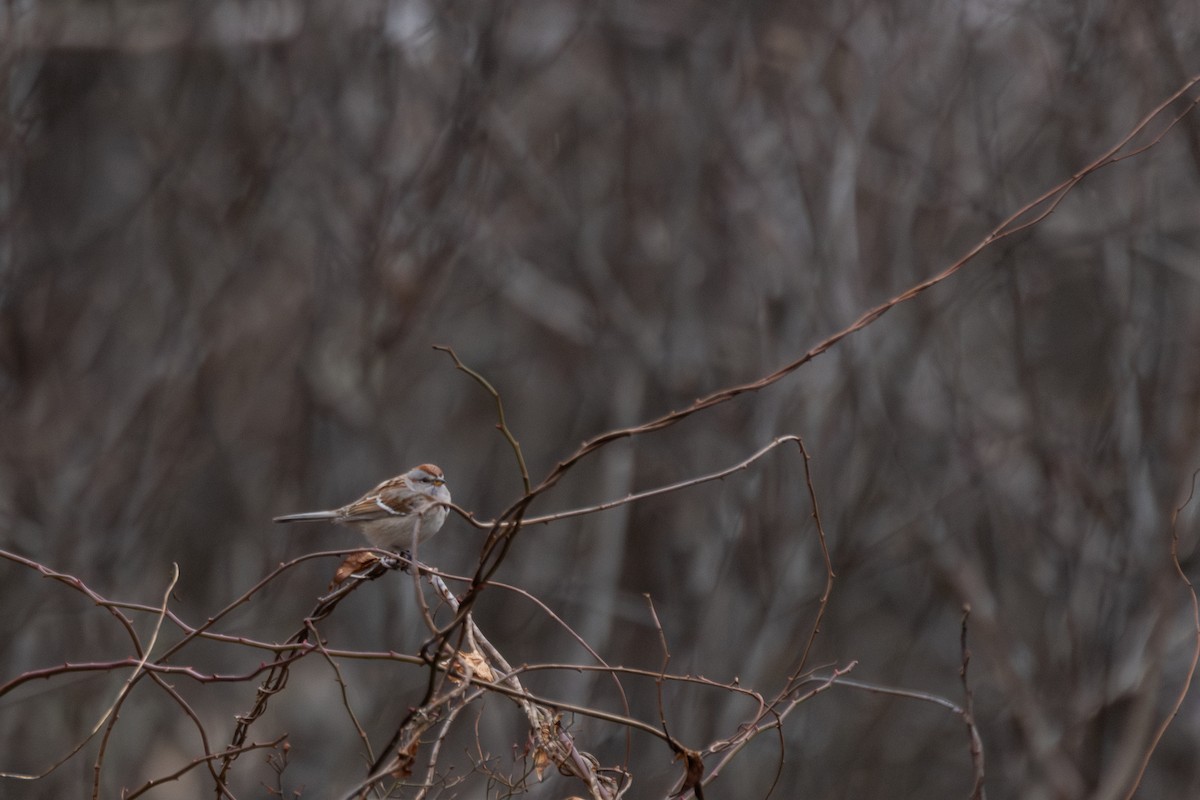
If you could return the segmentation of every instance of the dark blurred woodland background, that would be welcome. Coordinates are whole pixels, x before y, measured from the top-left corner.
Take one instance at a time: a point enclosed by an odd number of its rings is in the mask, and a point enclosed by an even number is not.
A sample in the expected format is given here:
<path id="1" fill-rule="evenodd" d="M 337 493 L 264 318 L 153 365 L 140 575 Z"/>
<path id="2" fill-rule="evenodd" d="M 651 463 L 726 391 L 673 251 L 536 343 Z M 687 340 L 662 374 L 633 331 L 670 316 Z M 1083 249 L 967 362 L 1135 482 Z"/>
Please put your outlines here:
<path id="1" fill-rule="evenodd" d="M 591 435 L 653 418 L 726 386 L 759 378 L 956 259 L 1013 211 L 1098 157 L 1200 68 L 1200 7 L 1192 0 L 967 0 L 963 2 L 538 2 L 28 0 L 0 10 L 4 95 L 0 203 L 0 547 L 77 577 L 108 598 L 157 606 L 178 563 L 172 610 L 197 625 L 291 557 L 360 544 L 353 530 L 272 526 L 272 515 L 338 505 L 417 462 L 442 465 L 457 503 L 489 519 L 521 495 L 521 481 L 490 397 L 431 345 L 447 344 L 497 386 L 535 481 Z M 774 386 L 588 457 L 530 510 L 534 515 L 599 502 L 730 466 L 782 434 L 803 435 L 837 580 L 809 663 L 825 671 L 858 661 L 849 678 L 963 701 L 959 621 L 970 603 L 971 680 L 990 798 L 1123 798 L 1185 682 L 1195 640 L 1189 596 L 1170 559 L 1171 520 L 1200 464 L 1200 118 L 1190 113 L 1153 149 L 1091 175 L 1043 222 L 988 249 L 953 278 L 892 311 Z M 726 480 L 521 533 L 496 577 L 540 597 L 611 663 L 659 670 L 663 653 L 643 593 L 652 596 L 671 653 L 670 669 L 776 693 L 811 633 L 825 577 L 799 453 L 783 447 Z M 834 685 L 738 754 L 705 794 L 733 798 L 774 797 L 968 797 L 973 769 L 963 720 L 932 704 Z M 72 590 L 12 561 L 0 561 L 0 684 L 32 669 L 129 656 L 129 641 L 111 616 Z M 310 798 L 336 797 L 365 776 L 364 754 L 327 661 L 302 661 L 250 738 L 291 737 L 284 787 Z M 39 772 L 86 735 L 129 677 L 128 670 L 59 675 L 0 696 L 0 771 Z M 194 725 L 155 685 L 142 682 L 123 708 L 100 777 L 104 798 L 179 769 L 205 752 Z M 399 574 L 362 586 L 321 629 L 337 647 L 412 652 L 427 635 Z M 563 630 L 524 597 L 489 589 L 474 613 L 510 662 L 594 663 Z M 452 737 L 443 758 L 467 782 L 431 796 L 485 797 L 478 761 L 507 774 L 529 734 L 510 702 L 495 696 Z M 288 572 L 222 623 L 222 632 L 281 642 L 311 608 L 337 562 L 317 559 Z M 349 702 L 378 748 L 423 690 L 428 671 L 402 664 L 344 660 Z M 629 764 L 635 797 L 665 797 L 682 771 L 663 742 L 638 733 L 629 759 L 622 727 L 574 716 L 571 732 L 606 764 Z M 1200 696 L 1189 696 L 1150 760 L 1139 797 L 1200 797 Z M 695 748 L 735 733 L 754 705 L 728 692 L 672 683 L 662 694 L 671 734 Z M 171 676 L 220 749 L 256 683 L 202 683 Z M 0 779 L 6 799 L 89 794 L 96 741 L 39 782 Z M 609 678 L 542 671 L 524 680 L 544 696 L 621 712 Z M 421 558 L 453 573 L 471 572 L 484 535 L 453 515 Z M 199 642 L 179 660 L 210 672 L 245 673 L 270 654 Z M 234 767 L 233 793 L 260 798 L 275 778 L 257 752 Z M 1184 571 L 1200 579 L 1194 505 L 1178 522 Z M 654 684 L 628 682 L 633 716 L 660 724 Z M 214 796 L 203 768 L 147 796 Z M 559 799 L 585 790 L 551 771 L 529 796 Z"/>

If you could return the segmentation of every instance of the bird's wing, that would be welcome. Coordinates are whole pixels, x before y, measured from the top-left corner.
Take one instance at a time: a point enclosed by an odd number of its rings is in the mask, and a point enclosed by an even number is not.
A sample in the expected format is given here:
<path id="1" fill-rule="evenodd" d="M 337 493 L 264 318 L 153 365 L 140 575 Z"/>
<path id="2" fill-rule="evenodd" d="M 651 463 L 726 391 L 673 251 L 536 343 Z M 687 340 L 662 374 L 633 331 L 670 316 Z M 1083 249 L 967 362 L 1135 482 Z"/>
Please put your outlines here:
<path id="1" fill-rule="evenodd" d="M 430 499 L 422 495 L 409 494 L 404 487 L 385 482 L 371 492 L 339 510 L 339 518 L 345 522 L 364 522 L 396 516 L 406 516 L 423 511 L 430 503 Z"/>

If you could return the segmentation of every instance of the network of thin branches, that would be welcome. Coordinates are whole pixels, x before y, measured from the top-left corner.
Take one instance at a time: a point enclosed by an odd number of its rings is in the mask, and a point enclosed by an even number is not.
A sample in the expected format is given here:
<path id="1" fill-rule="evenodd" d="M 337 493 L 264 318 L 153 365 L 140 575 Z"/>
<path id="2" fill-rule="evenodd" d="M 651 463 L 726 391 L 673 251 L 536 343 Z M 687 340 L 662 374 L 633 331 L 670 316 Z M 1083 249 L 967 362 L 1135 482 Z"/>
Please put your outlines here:
<path id="1" fill-rule="evenodd" d="M 348 5 L 299 0 L 33 0 L 0 8 L 0 607 L 0 795 L 6 797 L 734 797 L 1193 798 L 1200 795 L 1200 702 L 1188 693 L 1196 663 L 1197 505 L 1186 503 L 1200 455 L 1200 15 L 1193 0 L 794 3 L 362 0 Z M 279 514 L 338 506 L 420 462 L 444 469 L 456 508 L 414 556 L 423 568 L 360 557 L 329 586 L 342 555 L 363 543 L 345 527 L 271 525 Z"/>

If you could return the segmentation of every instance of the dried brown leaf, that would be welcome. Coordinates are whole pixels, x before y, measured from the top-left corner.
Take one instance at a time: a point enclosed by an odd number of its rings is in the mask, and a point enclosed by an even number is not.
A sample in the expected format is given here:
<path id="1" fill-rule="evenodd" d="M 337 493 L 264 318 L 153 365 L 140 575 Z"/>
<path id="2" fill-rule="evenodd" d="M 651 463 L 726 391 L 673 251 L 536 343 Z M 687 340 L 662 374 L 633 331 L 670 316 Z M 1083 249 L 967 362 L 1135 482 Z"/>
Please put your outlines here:
<path id="1" fill-rule="evenodd" d="M 395 764 L 390 771 L 391 776 L 398 780 L 406 779 L 412 775 L 412 766 L 415 760 L 416 752 L 418 745 L 418 741 L 412 741 L 408 746 L 397 751 L 397 759 Z"/>
<path id="2" fill-rule="evenodd" d="M 474 680 L 485 682 L 494 682 L 495 674 L 483 655 L 476 650 L 464 651 L 459 650 L 453 659 L 442 662 L 442 667 L 448 671 L 452 680 L 457 681 L 469 669 Z"/>
<path id="3" fill-rule="evenodd" d="M 534 750 L 534 769 L 539 782 L 543 780 L 544 774 L 551 762 L 548 754 L 545 749 L 539 746 Z"/>
<path id="4" fill-rule="evenodd" d="M 353 574 L 361 571 L 379 560 L 378 556 L 370 552 L 358 552 L 349 554 L 338 567 L 328 588 L 331 590 L 337 587 Z"/>
<path id="5" fill-rule="evenodd" d="M 700 800 L 704 799 L 700 782 L 703 776 L 704 765 L 699 753 L 691 750 L 682 750 L 676 754 L 676 758 L 683 758 L 686 763 L 685 773 L 676 789 L 670 796 L 678 797 L 683 795 L 694 789 L 696 797 Z"/>

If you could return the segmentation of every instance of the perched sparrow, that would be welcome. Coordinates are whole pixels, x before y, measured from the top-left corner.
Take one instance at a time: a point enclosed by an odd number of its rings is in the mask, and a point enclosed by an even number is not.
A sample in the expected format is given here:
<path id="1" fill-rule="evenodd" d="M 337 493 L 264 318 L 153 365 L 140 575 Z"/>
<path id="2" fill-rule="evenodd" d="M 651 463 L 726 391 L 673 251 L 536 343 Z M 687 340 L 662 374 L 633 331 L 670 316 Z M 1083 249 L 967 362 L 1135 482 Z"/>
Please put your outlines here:
<path id="1" fill-rule="evenodd" d="M 442 527 L 448 512 L 446 507 L 437 503 L 449 503 L 451 498 L 441 468 L 431 464 L 422 464 L 398 476 L 385 481 L 357 500 L 338 509 L 286 515 L 274 518 L 274 522 L 312 521 L 327 520 L 337 523 L 358 526 L 372 546 L 395 551 L 411 552 L 415 545 L 426 540 Z"/>

